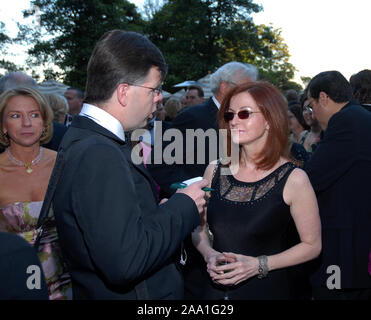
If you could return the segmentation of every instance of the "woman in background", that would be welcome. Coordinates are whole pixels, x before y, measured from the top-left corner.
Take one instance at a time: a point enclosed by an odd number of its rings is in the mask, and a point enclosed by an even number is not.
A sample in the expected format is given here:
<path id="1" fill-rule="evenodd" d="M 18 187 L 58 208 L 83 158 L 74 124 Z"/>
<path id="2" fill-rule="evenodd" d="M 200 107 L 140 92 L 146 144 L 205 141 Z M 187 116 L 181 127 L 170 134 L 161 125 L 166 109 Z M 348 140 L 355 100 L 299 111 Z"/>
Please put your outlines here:
<path id="1" fill-rule="evenodd" d="M 292 141 L 301 144 L 303 144 L 308 133 L 309 127 L 306 123 L 304 119 L 302 114 L 302 110 L 299 104 L 297 104 L 289 107 L 288 111 L 289 123 L 289 127 L 291 132 L 291 136 L 290 137 Z"/>
<path id="2" fill-rule="evenodd" d="M 53 120 L 60 123 L 64 125 L 65 119 L 68 112 L 68 103 L 65 97 L 61 95 L 54 93 L 45 93 L 43 95 L 51 108 L 53 112 L 54 116 Z"/>

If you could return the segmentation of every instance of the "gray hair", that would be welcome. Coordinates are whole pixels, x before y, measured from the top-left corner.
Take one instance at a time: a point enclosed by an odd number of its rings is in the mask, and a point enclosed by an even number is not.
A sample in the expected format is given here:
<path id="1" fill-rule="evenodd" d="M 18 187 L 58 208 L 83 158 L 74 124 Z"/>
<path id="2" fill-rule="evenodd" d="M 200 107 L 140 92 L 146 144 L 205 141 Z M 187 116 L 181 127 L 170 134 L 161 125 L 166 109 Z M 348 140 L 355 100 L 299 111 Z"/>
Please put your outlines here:
<path id="1" fill-rule="evenodd" d="M 33 78 L 22 72 L 11 72 L 0 78 L 0 93 L 7 91 L 7 90 L 22 86 L 23 87 L 29 87 L 36 88 L 38 87 L 37 83 Z"/>
<path id="2" fill-rule="evenodd" d="M 211 75 L 210 82 L 211 91 L 215 94 L 219 91 L 219 87 L 222 82 L 233 83 L 243 78 L 248 78 L 252 81 L 256 81 L 258 78 L 258 72 L 257 68 L 253 65 L 246 63 L 247 64 L 233 61 L 226 64 L 222 66 L 218 69 Z"/>

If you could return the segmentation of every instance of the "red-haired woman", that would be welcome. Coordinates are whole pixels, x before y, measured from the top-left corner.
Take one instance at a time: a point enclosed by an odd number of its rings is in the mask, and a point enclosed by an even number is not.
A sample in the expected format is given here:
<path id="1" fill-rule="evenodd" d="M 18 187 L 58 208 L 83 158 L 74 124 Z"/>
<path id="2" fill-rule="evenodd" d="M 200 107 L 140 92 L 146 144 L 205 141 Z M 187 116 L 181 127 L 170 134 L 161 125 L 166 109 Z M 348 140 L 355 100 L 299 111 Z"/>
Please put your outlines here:
<path id="1" fill-rule="evenodd" d="M 203 223 L 192 235 L 194 244 L 203 256 L 207 264 L 207 270 L 214 283 L 205 287 L 204 299 L 235 299 L 290 299 L 290 285 L 287 267 L 299 264 L 317 257 L 321 250 L 321 227 L 316 197 L 306 173 L 297 167 L 290 161 L 289 150 L 289 128 L 286 102 L 277 88 L 267 82 L 256 82 L 234 87 L 224 99 L 219 112 L 220 129 L 226 129 L 233 142 L 239 144 L 239 159 L 232 159 L 227 165 L 222 165 L 223 161 L 210 164 L 206 170 L 204 177 L 211 182 L 210 187 L 214 189 L 209 200 Z M 288 230 L 293 220 L 301 241 L 292 247 L 288 244 Z M 214 237 L 211 245 L 207 225 Z M 228 288 L 228 297 L 225 296 L 225 288 Z M 219 264 L 224 260 L 228 265 Z"/>

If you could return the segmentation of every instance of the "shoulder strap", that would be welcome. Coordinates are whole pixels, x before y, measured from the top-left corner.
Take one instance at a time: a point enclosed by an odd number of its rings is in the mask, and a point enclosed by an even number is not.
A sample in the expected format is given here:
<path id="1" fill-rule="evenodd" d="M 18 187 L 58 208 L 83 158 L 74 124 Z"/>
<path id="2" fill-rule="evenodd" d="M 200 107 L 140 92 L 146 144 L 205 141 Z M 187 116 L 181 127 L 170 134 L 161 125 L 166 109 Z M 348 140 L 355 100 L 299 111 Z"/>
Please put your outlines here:
<path id="1" fill-rule="evenodd" d="M 52 172 L 51 178 L 50 178 L 46 194 L 43 203 L 38 220 L 37 224 L 36 229 L 39 229 L 37 237 L 35 241 L 34 247 L 37 252 L 43 232 L 43 227 L 48 215 L 57 185 L 62 174 L 65 162 L 64 161 L 64 153 L 62 148 L 58 153 L 55 165 Z"/>
<path id="2" fill-rule="evenodd" d="M 211 182 L 211 184 L 209 185 L 214 186 L 216 177 L 216 174 L 221 164 L 221 161 L 222 160 L 218 159 L 216 164 L 215 164 L 212 177 Z"/>

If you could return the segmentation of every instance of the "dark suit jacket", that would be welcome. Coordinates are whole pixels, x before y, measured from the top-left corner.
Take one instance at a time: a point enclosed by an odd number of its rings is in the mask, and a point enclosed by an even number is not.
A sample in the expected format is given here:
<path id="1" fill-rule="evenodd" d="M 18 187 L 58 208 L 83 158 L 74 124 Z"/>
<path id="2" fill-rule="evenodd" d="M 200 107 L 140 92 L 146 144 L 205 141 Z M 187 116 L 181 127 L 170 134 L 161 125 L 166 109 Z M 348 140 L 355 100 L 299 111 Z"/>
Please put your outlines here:
<path id="1" fill-rule="evenodd" d="M 153 181 L 143 165 L 132 164 L 130 146 L 90 119 L 76 115 L 61 144 L 46 197 L 47 200 L 54 177 L 60 175 L 55 171 L 62 170 L 61 178 L 57 184 L 53 200 L 53 206 L 62 249 L 72 277 L 73 299 L 135 299 L 139 298 L 160 299 L 181 299 L 183 295 L 183 280 L 172 258 L 184 237 L 193 230 L 200 222 L 198 211 L 192 199 L 183 194 L 177 194 L 163 205 L 159 206 Z M 64 162 L 64 166 L 60 167 L 60 162 Z"/>
<path id="2" fill-rule="evenodd" d="M 322 226 L 322 254 L 318 260 L 319 266 L 313 277 L 313 286 L 326 286 L 326 281 L 332 275 L 325 272 L 330 265 L 339 265 L 341 272 L 341 288 L 371 288 L 371 278 L 367 272 L 368 255 L 371 247 L 371 207 L 370 203 L 371 159 L 371 114 L 356 103 L 352 102 L 348 104 L 340 111 L 331 117 L 323 139 L 307 164 L 305 169 L 317 194 Z"/>
<path id="3" fill-rule="evenodd" d="M 59 122 L 53 121 L 53 134 L 52 138 L 48 143 L 44 145 L 44 147 L 55 151 L 58 151 L 58 149 L 63 137 L 66 132 L 68 128 Z"/>
<path id="4" fill-rule="evenodd" d="M 193 151 L 193 155 L 186 152 L 186 130 L 191 129 L 195 130 L 200 129 L 204 131 L 211 129 L 218 130 L 219 127 L 217 117 L 218 109 L 211 97 L 210 99 L 201 104 L 189 107 L 181 111 L 173 120 L 170 129 L 177 129 L 182 133 L 183 139 L 183 164 L 177 164 L 169 165 L 165 163 L 159 164 L 152 164 L 147 166 L 151 174 L 155 180 L 160 186 L 166 198 L 175 192 L 169 188 L 171 183 L 182 181 L 199 176 L 203 176 L 205 169 L 210 162 L 218 158 L 218 139 L 217 144 L 212 146 L 217 157 L 210 155 L 208 139 L 206 139 L 205 149 L 199 150 L 197 146 L 197 141 L 195 140 Z M 205 159 L 202 164 L 197 164 L 197 155 L 202 152 L 205 154 Z M 163 150 L 173 142 L 163 142 L 162 148 L 158 154 L 163 153 Z M 156 152 L 156 142 L 152 151 L 152 152 Z M 191 161 L 195 164 L 187 164 Z"/>
<path id="5" fill-rule="evenodd" d="M 216 142 L 216 145 L 212 145 L 212 150 L 210 154 L 209 149 L 209 142 L 206 138 L 205 149 L 199 149 L 197 145 L 197 141 L 194 141 L 193 155 L 186 151 L 186 129 L 192 129 L 194 130 L 201 129 L 205 132 L 209 129 L 213 129 L 217 131 L 219 127 L 217 117 L 218 113 L 218 109 L 211 97 L 210 99 L 201 104 L 189 107 L 182 110 L 173 120 L 170 129 L 177 129 L 182 133 L 183 139 L 183 164 L 177 164 L 169 165 L 165 163 L 157 165 L 147 165 L 151 174 L 156 182 L 160 185 L 161 189 L 160 195 L 163 197 L 168 197 L 176 191 L 169 188 L 170 184 L 175 182 L 182 181 L 199 176 L 203 176 L 205 170 L 209 163 L 218 158 L 219 147 L 218 149 L 219 138 Z M 204 280 L 208 279 L 208 275 L 204 275 L 206 272 L 206 265 L 202 256 L 194 247 L 192 243 L 191 236 L 188 236 L 184 244 L 187 254 L 187 260 L 186 265 L 182 268 L 185 282 L 185 299 L 199 299 L 203 296 L 202 291 Z M 204 152 L 205 158 L 203 163 L 197 165 L 197 155 Z M 162 151 L 173 142 L 167 143 L 163 141 L 163 147 Z M 156 152 L 156 140 L 152 151 Z M 194 164 L 188 164 L 191 160 Z"/>
<path id="6" fill-rule="evenodd" d="M 35 250 L 29 243 L 19 236 L 11 233 L 0 232 L 0 300 L 48 300 L 48 290 L 43 271 L 38 257 Z M 37 265 L 40 269 L 40 289 L 34 288 L 30 290 L 27 286 L 27 281 L 29 278 L 37 275 L 35 271 L 27 272 L 28 266 Z M 31 283 L 36 284 L 32 277 Z"/>

